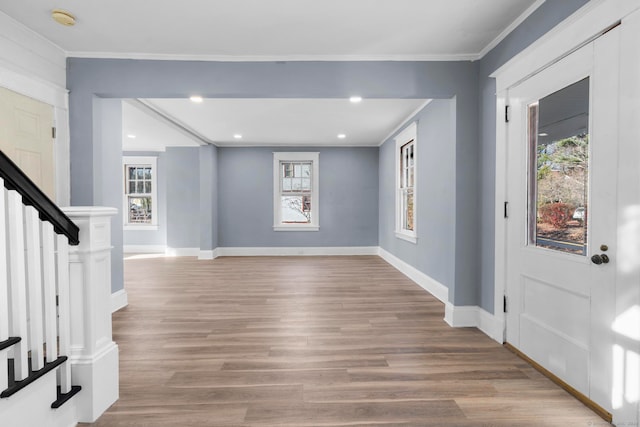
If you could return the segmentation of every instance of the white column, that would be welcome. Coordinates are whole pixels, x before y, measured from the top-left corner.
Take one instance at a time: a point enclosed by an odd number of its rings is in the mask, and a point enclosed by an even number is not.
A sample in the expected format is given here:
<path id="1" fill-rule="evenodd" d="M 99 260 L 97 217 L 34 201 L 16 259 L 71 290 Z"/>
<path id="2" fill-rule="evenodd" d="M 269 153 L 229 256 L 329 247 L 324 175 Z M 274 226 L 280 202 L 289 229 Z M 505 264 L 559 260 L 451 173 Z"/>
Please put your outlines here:
<path id="1" fill-rule="evenodd" d="M 94 207 L 71 207 L 62 209 L 80 229 L 79 241 L 80 245 L 69 247 L 70 285 L 70 302 L 71 330 L 70 357 L 73 384 L 82 386 L 82 391 L 74 398 L 78 400 L 78 413 L 80 422 L 93 422 L 112 404 L 118 399 L 119 378 L 118 369 L 118 348 L 112 339 L 111 304 L 111 247 L 110 234 L 111 217 L 117 214 L 116 208 Z"/>

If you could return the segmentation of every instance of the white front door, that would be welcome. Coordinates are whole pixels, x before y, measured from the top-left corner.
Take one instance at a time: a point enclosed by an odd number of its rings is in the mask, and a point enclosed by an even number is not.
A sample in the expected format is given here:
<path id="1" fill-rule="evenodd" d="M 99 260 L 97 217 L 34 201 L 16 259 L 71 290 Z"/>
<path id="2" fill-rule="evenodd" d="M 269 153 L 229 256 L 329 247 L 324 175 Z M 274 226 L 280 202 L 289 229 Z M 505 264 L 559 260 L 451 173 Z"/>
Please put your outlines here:
<path id="1" fill-rule="evenodd" d="M 507 98 L 511 114 L 507 129 L 507 192 L 509 203 L 507 234 L 506 290 L 508 301 L 506 338 L 508 342 L 606 410 L 612 412 L 611 396 L 613 372 L 612 351 L 615 341 L 611 326 L 615 319 L 615 296 L 617 249 L 617 219 L 618 169 L 619 29 L 614 29 L 508 90 Z"/>
<path id="2" fill-rule="evenodd" d="M 49 105 L 0 87 L 0 148 L 13 162 L 17 164 L 34 183 L 51 199 L 55 201 L 55 187 L 54 150 L 52 133 L 53 121 L 53 108 Z"/>

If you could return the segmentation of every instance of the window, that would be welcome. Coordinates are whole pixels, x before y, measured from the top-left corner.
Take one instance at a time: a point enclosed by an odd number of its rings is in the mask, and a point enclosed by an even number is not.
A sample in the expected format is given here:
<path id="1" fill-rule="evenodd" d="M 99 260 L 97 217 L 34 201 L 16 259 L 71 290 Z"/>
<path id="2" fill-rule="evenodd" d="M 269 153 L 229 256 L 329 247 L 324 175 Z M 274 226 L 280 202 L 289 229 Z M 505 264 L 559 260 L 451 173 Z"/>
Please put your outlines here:
<path id="1" fill-rule="evenodd" d="M 125 211 L 124 224 L 127 229 L 153 230 L 157 229 L 157 196 L 156 157 L 123 157 L 124 171 L 124 201 L 123 206 Z"/>
<path id="2" fill-rule="evenodd" d="M 415 243 L 417 240 L 416 227 L 416 201 L 417 197 L 416 188 L 417 166 L 417 127 L 415 122 L 409 126 L 395 138 L 396 144 L 396 237 Z"/>
<path id="3" fill-rule="evenodd" d="M 319 208 L 318 184 L 319 152 L 274 152 L 274 231 L 319 231 L 319 220 L 318 216 Z"/>

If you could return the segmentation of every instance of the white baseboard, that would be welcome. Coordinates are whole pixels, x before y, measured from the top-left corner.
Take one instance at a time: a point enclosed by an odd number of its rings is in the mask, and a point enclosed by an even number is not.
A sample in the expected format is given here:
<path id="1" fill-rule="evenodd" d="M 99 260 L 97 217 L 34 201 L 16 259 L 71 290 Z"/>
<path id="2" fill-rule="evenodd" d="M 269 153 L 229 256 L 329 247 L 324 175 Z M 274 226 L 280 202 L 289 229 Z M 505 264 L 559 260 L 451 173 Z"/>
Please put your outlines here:
<path id="1" fill-rule="evenodd" d="M 448 288 L 434 279 L 392 254 L 381 248 L 380 247 L 378 255 L 410 279 L 444 303 L 448 303 Z"/>
<path id="2" fill-rule="evenodd" d="M 167 247 L 163 245 L 123 245 L 123 253 L 127 254 L 128 253 L 140 254 L 143 253 L 165 253 Z"/>
<path id="3" fill-rule="evenodd" d="M 211 250 L 200 250 L 198 255 L 198 259 L 201 260 L 212 260 L 218 257 L 218 248 Z"/>
<path id="4" fill-rule="evenodd" d="M 200 248 L 176 248 L 166 247 L 165 255 L 170 257 L 191 256 L 199 256 L 200 252 Z"/>
<path id="5" fill-rule="evenodd" d="M 370 247 L 223 247 L 217 248 L 218 256 L 324 256 L 341 255 L 345 256 L 354 255 L 378 255 L 378 247 Z"/>
<path id="6" fill-rule="evenodd" d="M 111 308 L 113 313 L 127 306 L 128 304 L 128 297 L 127 293 L 125 289 L 122 289 L 112 294 L 111 295 Z"/>
<path id="7" fill-rule="evenodd" d="M 476 327 L 482 331 L 491 338 L 500 343 L 504 343 L 504 321 L 500 319 L 478 306 L 455 306 L 448 302 L 445 305 L 445 320 L 451 327 Z"/>

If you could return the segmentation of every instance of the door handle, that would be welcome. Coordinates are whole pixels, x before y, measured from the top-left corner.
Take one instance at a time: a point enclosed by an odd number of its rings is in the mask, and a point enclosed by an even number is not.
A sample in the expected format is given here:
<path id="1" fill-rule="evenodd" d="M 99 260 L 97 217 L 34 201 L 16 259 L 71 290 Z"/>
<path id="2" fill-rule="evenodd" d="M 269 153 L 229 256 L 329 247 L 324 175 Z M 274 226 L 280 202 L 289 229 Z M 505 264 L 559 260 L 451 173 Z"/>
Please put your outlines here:
<path id="1" fill-rule="evenodd" d="M 610 259 L 606 254 L 596 254 L 591 257 L 591 261 L 595 264 L 598 265 L 605 264 L 609 263 Z"/>

